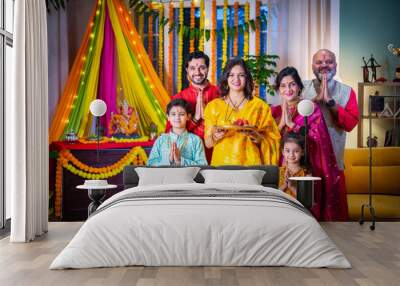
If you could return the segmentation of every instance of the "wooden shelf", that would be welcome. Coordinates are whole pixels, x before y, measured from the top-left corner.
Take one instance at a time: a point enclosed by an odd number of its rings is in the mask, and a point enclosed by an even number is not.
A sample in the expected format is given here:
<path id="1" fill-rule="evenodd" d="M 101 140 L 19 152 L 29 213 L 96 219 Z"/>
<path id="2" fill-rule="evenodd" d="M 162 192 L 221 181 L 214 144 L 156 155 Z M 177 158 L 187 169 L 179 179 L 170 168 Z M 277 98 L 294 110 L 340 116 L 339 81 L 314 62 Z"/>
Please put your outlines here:
<path id="1" fill-rule="evenodd" d="M 394 104 L 393 108 L 397 111 L 400 106 L 399 100 L 400 96 L 400 82 L 371 83 L 367 83 L 359 82 L 358 85 L 358 103 L 360 118 L 357 128 L 357 146 L 361 148 L 365 146 L 364 143 L 366 135 L 363 128 L 364 124 L 368 124 L 369 119 L 373 120 L 372 126 L 374 125 L 382 119 L 385 126 L 391 122 L 392 127 L 395 131 L 398 127 L 400 118 L 399 116 L 384 117 L 380 117 L 375 115 L 369 116 L 364 109 L 364 107 L 368 107 L 368 100 L 369 96 L 366 92 L 367 88 L 385 89 L 385 93 L 387 93 L 386 89 L 390 89 L 390 95 L 379 95 L 388 99 L 387 100 Z"/>

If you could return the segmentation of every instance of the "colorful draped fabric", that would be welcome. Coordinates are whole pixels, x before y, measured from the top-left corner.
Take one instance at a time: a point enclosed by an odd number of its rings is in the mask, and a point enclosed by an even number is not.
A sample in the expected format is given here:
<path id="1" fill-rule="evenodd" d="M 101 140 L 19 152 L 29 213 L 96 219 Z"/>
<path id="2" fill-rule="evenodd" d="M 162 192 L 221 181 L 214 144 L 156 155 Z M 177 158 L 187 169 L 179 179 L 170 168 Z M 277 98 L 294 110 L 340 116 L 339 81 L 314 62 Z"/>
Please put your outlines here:
<path id="1" fill-rule="evenodd" d="M 181 166 L 200 165 L 207 165 L 207 161 L 205 157 L 204 148 L 202 140 L 198 136 L 193 134 L 186 131 L 183 134 L 179 135 L 176 134 L 171 131 L 171 132 L 163 134 L 157 139 L 152 149 L 147 162 L 147 165 L 153 166 L 157 166 L 170 165 L 169 157 L 172 143 L 176 142 L 177 146 L 180 151 L 181 155 Z"/>
<path id="2" fill-rule="evenodd" d="M 108 109 L 103 121 L 103 128 L 106 129 L 112 112 L 116 111 L 116 104 L 122 104 L 125 99 L 130 106 L 134 108 L 139 116 L 139 135 L 147 135 L 151 122 L 155 124 L 160 132 L 165 129 L 166 116 L 164 110 L 169 100 L 169 96 L 154 69 L 140 38 L 131 20 L 130 13 L 121 0 L 100 0 L 96 3 L 80 48 L 74 62 L 50 128 L 50 142 L 60 140 L 66 132 L 73 131 L 77 133 L 79 137 L 87 136 L 91 128 L 92 117 L 89 112 L 89 106 L 92 100 L 100 98 L 106 102 Z"/>
<path id="3" fill-rule="evenodd" d="M 341 181 L 340 171 L 338 168 L 329 133 L 321 111 L 319 107 L 315 104 L 315 110 L 313 114 L 308 117 L 308 125 L 307 148 L 308 160 L 311 166 L 312 175 L 321 177 L 322 181 L 316 183 L 315 194 L 315 204 L 311 211 L 317 219 L 329 221 L 348 219 L 347 202 L 346 197 L 341 194 L 346 192 Z M 285 129 L 281 135 L 284 136 L 286 132 L 290 131 L 295 132 L 299 132 L 304 125 L 304 117 L 296 112 L 297 106 L 291 107 L 290 113 L 293 114 L 293 121 L 296 125 L 292 130 Z M 278 123 L 282 114 L 281 105 L 272 107 L 272 115 Z"/>
<path id="4" fill-rule="evenodd" d="M 211 165 L 243 165 L 278 164 L 280 136 L 279 131 L 271 113 L 270 107 L 264 101 L 254 96 L 252 100 L 247 101 L 241 109 L 237 110 L 233 109 L 221 98 L 215 99 L 206 106 L 204 117 L 205 117 L 205 137 L 211 136 L 211 133 L 214 126 L 231 125 L 238 119 L 248 120 L 249 125 L 255 126 L 259 133 L 263 134 L 263 139 L 259 145 L 253 143 L 248 136 L 238 132 L 217 142 L 213 150 Z"/>

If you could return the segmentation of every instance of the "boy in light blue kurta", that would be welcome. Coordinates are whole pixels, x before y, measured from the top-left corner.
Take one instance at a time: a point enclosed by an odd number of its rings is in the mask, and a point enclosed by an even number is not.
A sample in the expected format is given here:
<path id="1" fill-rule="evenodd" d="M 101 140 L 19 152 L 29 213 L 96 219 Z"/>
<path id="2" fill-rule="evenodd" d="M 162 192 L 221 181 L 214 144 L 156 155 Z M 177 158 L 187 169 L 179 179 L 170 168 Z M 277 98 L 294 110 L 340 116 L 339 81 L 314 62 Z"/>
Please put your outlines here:
<path id="1" fill-rule="evenodd" d="M 205 155 L 203 143 L 200 137 L 194 134 L 190 133 L 186 130 L 186 123 L 189 119 L 190 108 L 186 100 L 180 99 L 174 99 L 167 106 L 167 110 L 168 120 L 172 127 L 170 132 L 161 135 L 156 141 L 152 149 L 146 165 L 154 166 L 173 165 L 189 166 L 192 165 L 207 165 L 207 161 Z"/>

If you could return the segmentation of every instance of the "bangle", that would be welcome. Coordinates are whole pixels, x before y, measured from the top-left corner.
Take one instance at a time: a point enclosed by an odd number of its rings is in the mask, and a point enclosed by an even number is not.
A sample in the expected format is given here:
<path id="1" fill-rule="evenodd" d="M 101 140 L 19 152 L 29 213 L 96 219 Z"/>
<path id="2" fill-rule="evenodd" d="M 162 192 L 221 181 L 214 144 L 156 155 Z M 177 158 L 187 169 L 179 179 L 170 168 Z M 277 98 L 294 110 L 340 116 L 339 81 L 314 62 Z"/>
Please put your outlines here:
<path id="1" fill-rule="evenodd" d="M 196 124 L 196 125 L 200 122 L 194 118 L 192 118 L 192 122 Z"/>

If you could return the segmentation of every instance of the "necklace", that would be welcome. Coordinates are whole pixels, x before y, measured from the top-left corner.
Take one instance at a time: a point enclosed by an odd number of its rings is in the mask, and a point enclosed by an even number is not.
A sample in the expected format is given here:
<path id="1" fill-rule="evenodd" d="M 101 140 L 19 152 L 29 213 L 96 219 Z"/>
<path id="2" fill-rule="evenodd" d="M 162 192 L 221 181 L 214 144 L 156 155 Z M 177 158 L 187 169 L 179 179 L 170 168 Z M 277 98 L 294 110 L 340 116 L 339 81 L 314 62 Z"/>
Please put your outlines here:
<path id="1" fill-rule="evenodd" d="M 302 171 L 302 167 L 300 166 L 296 167 L 298 168 L 294 170 L 292 168 L 292 170 L 288 167 L 290 166 L 286 166 L 288 174 L 288 177 L 292 177 L 295 176 L 300 175 L 301 171 Z"/>
<path id="2" fill-rule="evenodd" d="M 238 111 L 240 106 L 241 106 L 246 99 L 246 97 L 242 97 L 244 98 L 239 102 L 241 103 L 235 104 L 234 104 L 230 96 L 228 94 L 228 99 L 232 106 L 232 109 L 236 111 Z"/>
<path id="3" fill-rule="evenodd" d="M 225 101 L 226 105 L 226 110 L 225 117 L 224 121 L 226 122 L 229 121 L 230 118 L 233 113 L 239 111 L 239 108 L 243 103 L 246 99 L 246 97 L 242 97 L 244 98 L 237 104 L 234 104 L 230 96 L 228 94 L 228 99 L 229 103 Z"/>

